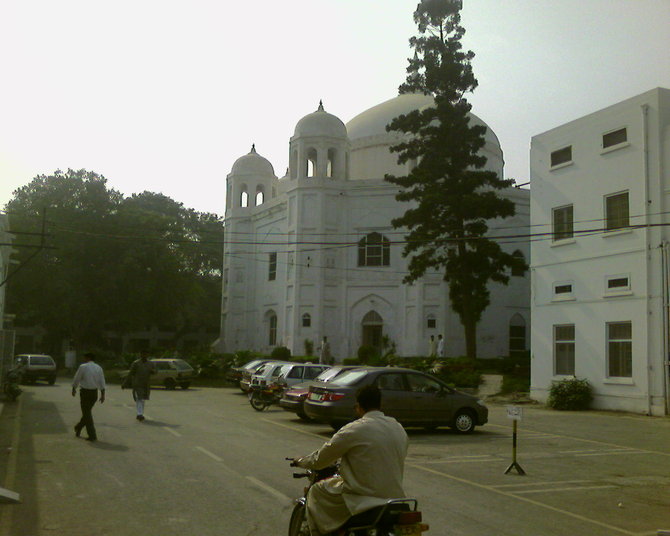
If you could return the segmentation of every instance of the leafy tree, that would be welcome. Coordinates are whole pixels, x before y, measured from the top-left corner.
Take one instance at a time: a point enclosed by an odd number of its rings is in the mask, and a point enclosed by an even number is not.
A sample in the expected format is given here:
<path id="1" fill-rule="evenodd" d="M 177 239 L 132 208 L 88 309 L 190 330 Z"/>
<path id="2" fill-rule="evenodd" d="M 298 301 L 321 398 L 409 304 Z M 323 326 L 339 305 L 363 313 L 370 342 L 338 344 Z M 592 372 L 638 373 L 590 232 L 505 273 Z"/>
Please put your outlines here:
<path id="1" fill-rule="evenodd" d="M 103 330 L 114 330 L 120 335 L 132 331 L 143 330 L 149 325 L 169 326 L 179 333 L 201 327 L 216 330 L 219 312 L 222 222 L 216 215 L 196 212 L 161 194 L 146 192 L 126 198 L 108 186 L 105 178 L 93 172 L 69 170 L 36 177 L 31 183 L 16 191 L 7 206 L 12 231 L 28 232 L 36 235 L 20 235 L 24 244 L 31 236 L 36 245 L 40 239 L 41 213 L 46 209 L 48 247 L 18 272 L 7 288 L 8 310 L 15 313 L 19 325 L 41 325 L 48 330 L 55 348 L 62 339 L 72 339 L 77 347 L 101 345 Z M 34 250 L 20 248 L 17 254 L 19 264 L 24 263 Z"/>
<path id="2" fill-rule="evenodd" d="M 464 95 L 474 90 L 478 84 L 470 65 L 475 53 L 462 50 L 461 39 L 466 31 L 460 25 L 461 0 L 422 0 L 413 15 L 420 35 L 410 38 L 410 44 L 415 53 L 408 64 L 406 82 L 399 87 L 400 93 L 422 93 L 434 97 L 434 106 L 396 117 L 386 128 L 404 134 L 402 141 L 390 149 L 398 154 L 399 165 L 415 159 L 418 163 L 406 176 L 387 176 L 385 180 L 402 187 L 397 200 L 416 204 L 392 222 L 395 228 L 403 227 L 408 230 L 403 255 L 411 257 L 405 282 L 413 282 L 431 268 L 444 271 L 444 279 L 448 282 L 450 300 L 464 327 L 467 357 L 476 358 L 476 326 L 490 301 L 488 286 L 489 281 L 508 284 L 508 268 L 525 268 L 525 261 L 503 251 L 497 243 L 485 237 L 488 230 L 487 220 L 512 216 L 515 212 L 514 203 L 497 195 L 496 191 L 512 185 L 513 180 L 504 180 L 494 172 L 483 170 L 487 159 L 478 152 L 484 145 L 485 126 L 470 125 L 469 111 L 471 107 Z"/>

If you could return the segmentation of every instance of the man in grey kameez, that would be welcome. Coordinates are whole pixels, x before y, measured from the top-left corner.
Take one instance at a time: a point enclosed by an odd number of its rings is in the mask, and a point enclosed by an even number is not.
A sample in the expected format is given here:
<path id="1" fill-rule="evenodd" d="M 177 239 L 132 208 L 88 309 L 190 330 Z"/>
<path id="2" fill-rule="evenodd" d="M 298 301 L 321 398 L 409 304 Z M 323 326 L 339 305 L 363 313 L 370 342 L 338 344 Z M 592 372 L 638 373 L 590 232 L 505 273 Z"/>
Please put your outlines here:
<path id="1" fill-rule="evenodd" d="M 307 497 L 307 519 L 312 535 L 326 534 L 335 531 L 347 521 L 351 516 L 386 503 L 388 499 L 405 497 L 402 486 L 404 466 L 408 445 L 408 439 L 405 430 L 394 418 L 385 416 L 381 411 L 381 393 L 376 386 L 364 386 L 357 394 L 357 411 L 359 419 L 343 427 L 319 449 L 309 455 L 296 460 L 296 466 L 312 469 L 321 469 L 331 465 L 340 459 L 340 476 L 322 480 L 311 487 Z"/>
<path id="2" fill-rule="evenodd" d="M 155 365 L 149 359 L 149 353 L 146 351 L 142 351 L 139 358 L 132 363 L 129 374 L 132 379 L 132 387 L 133 397 L 136 403 L 137 414 L 136 419 L 141 422 L 145 420 L 144 414 L 144 409 L 145 401 L 149 399 L 150 395 L 150 376 L 156 372 Z"/>

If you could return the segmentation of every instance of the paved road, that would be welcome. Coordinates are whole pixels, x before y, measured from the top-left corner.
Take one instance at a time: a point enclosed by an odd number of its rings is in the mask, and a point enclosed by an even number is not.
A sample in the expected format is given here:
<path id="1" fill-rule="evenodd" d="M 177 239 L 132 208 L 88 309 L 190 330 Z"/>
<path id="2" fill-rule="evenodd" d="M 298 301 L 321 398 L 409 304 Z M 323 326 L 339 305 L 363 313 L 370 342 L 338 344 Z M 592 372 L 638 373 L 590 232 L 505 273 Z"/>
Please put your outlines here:
<path id="1" fill-rule="evenodd" d="M 0 505 L 0 536 L 57 536 L 285 535 L 293 497 L 299 494 L 304 481 L 294 480 L 282 457 L 307 453 L 319 446 L 332 433 L 327 426 L 303 423 L 278 408 L 257 414 L 238 390 L 197 388 L 186 391 L 153 390 L 144 424 L 136 422 L 130 394 L 112 385 L 106 403 L 93 408 L 100 440 L 94 444 L 74 437 L 72 427 L 79 417 L 78 401 L 70 396 L 69 386 L 64 381 L 54 386 L 41 385 L 27 386 L 18 404 L 4 406 L 0 419 L 0 485 L 21 493 L 22 505 Z M 520 427 L 519 462 L 528 475 L 502 474 L 511 461 L 511 425 L 502 406 L 492 406 L 490 423 L 469 436 L 460 436 L 448 430 L 410 432 L 411 445 L 406 470 L 406 492 L 418 498 L 432 535 L 497 536 L 629 535 L 652 536 L 659 528 L 670 528 L 670 419 L 600 413 L 564 413 L 526 407 Z"/>

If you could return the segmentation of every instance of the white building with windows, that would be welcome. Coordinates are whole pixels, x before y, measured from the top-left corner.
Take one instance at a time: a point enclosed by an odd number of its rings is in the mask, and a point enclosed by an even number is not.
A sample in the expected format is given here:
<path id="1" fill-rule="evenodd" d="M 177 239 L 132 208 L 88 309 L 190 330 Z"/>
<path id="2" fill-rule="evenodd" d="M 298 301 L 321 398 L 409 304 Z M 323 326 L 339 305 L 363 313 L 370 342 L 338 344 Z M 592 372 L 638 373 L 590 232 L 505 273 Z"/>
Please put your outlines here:
<path id="1" fill-rule="evenodd" d="M 539 235 L 531 243 L 532 314 L 531 395 L 541 401 L 546 400 L 552 381 L 573 377 L 586 378 L 594 388 L 594 407 L 658 415 L 669 413 L 668 336 L 668 257 L 670 190 L 670 90 L 657 88 L 533 137 L 531 144 L 531 230 Z"/>
<path id="2" fill-rule="evenodd" d="M 381 348 L 384 340 L 395 344 L 398 356 L 427 355 L 429 335 L 446 337 L 446 355 L 456 356 L 464 354 L 464 337 L 460 321 L 449 305 L 447 286 L 437 272 L 409 286 L 402 283 L 408 265 L 402 254 L 404 233 L 393 228 L 390 220 L 403 214 L 411 205 L 394 200 L 398 187 L 384 181 L 385 174 L 406 175 L 407 166 L 399 166 L 389 147 L 399 140 L 398 133 L 387 133 L 385 127 L 395 116 L 433 104 L 430 96 L 402 95 L 371 108 L 346 124 L 320 107 L 300 120 L 289 143 L 289 168 L 286 175 L 278 179 L 271 164 L 253 149 L 234 163 L 227 179 L 221 332 L 216 348 L 221 351 L 251 350 L 269 353 L 274 346 L 287 346 L 296 355 L 305 355 L 305 340 L 313 341 L 315 348 L 326 335 L 336 360 L 354 356 L 362 344 Z M 509 286 L 491 285 L 492 302 L 479 325 L 479 352 L 482 357 L 495 357 L 526 349 L 529 320 L 529 278 L 527 273 L 512 276 Z M 517 216 L 493 225 L 492 234 L 525 234 L 529 226 L 529 191 L 513 187 L 501 193 L 516 203 Z M 488 128 L 483 152 L 488 160 L 487 168 L 503 174 L 503 155 L 496 135 Z M 503 247 L 528 259 L 527 239 L 509 239 Z M 485 124 L 472 114 L 472 122 Z"/>

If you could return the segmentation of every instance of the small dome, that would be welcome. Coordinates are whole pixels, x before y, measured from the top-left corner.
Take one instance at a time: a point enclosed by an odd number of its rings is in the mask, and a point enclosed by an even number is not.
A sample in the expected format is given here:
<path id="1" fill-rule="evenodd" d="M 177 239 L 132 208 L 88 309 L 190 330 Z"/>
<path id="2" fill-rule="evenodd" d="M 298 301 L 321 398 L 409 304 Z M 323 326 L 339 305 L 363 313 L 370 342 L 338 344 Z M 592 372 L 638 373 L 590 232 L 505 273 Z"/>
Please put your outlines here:
<path id="1" fill-rule="evenodd" d="M 236 160 L 232 167 L 231 174 L 249 174 L 265 176 L 274 176 L 274 170 L 272 164 L 265 158 L 256 153 L 255 146 L 253 144 L 251 150 L 248 154 L 241 157 Z"/>
<path id="2" fill-rule="evenodd" d="M 302 118 L 297 124 L 295 128 L 294 137 L 319 137 L 323 136 L 337 138 L 347 138 L 347 130 L 345 125 L 340 119 L 324 110 L 322 102 L 320 102 L 318 110 Z"/>

